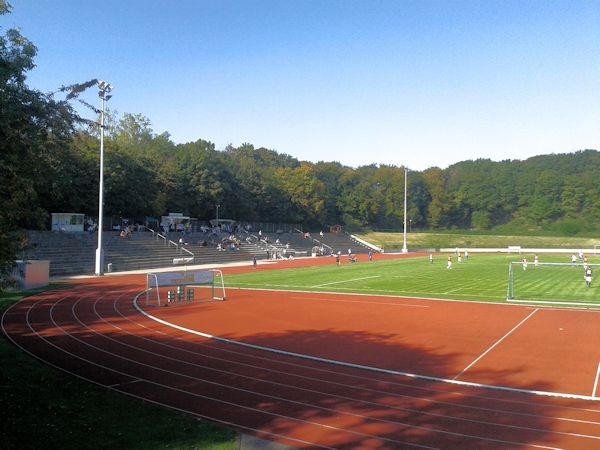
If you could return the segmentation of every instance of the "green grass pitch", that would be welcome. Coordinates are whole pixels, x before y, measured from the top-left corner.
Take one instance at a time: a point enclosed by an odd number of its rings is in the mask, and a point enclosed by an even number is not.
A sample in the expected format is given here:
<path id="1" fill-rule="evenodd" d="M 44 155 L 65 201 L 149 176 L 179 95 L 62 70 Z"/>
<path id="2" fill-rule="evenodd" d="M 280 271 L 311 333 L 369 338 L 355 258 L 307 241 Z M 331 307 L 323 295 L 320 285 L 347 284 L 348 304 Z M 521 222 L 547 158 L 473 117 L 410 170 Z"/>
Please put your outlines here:
<path id="1" fill-rule="evenodd" d="M 272 271 L 260 271 L 226 276 L 226 287 L 254 288 L 366 294 L 490 302 L 506 302 L 510 262 L 521 262 L 523 257 L 527 257 L 529 264 L 526 272 L 515 266 L 515 298 L 537 301 L 561 301 L 568 304 L 587 303 L 600 306 L 600 280 L 592 284 L 592 288 L 586 288 L 582 267 L 533 267 L 533 255 L 503 255 L 471 254 L 468 261 L 458 263 L 454 255 L 452 270 L 446 268 L 446 255 L 437 255 L 431 265 L 427 256 L 393 260 L 383 260 L 371 262 L 346 263 L 339 266 L 333 265 Z M 540 261 L 570 263 L 570 255 L 540 255 Z M 590 257 L 589 264 L 600 264 L 600 257 Z M 598 277 L 600 269 L 596 268 Z"/>

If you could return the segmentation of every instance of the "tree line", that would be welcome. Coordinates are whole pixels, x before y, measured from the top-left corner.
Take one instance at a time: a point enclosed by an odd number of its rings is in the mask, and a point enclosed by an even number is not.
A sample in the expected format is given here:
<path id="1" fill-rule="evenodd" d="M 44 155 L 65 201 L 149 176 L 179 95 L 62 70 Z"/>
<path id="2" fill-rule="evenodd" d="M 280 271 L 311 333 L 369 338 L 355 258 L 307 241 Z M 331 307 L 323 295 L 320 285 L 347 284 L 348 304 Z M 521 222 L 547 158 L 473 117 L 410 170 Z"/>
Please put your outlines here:
<path id="1" fill-rule="evenodd" d="M 183 144 L 175 144 L 167 133 L 154 133 L 150 119 L 141 114 L 126 113 L 121 116 L 108 112 L 105 141 L 105 215 L 125 217 L 161 216 L 169 212 L 179 212 L 203 220 L 214 218 L 218 204 L 221 217 L 246 221 L 299 223 L 308 228 L 339 224 L 352 228 L 400 230 L 404 219 L 404 166 L 375 164 L 354 168 L 335 162 L 307 162 L 277 151 L 246 144 L 217 149 L 213 143 L 203 139 Z M 0 38 L 0 257 L 1 270 L 14 259 L 16 245 L 14 230 L 46 227 L 51 212 L 77 212 L 97 217 L 99 158 L 99 129 L 95 110 L 86 118 L 75 111 L 73 103 L 83 91 L 95 83 L 75 85 L 53 94 L 43 93 L 26 85 L 26 76 L 35 66 L 36 47 L 16 29 L 9 29 Z M 424 171 L 408 171 L 407 215 L 412 229 L 473 229 L 486 230 L 508 227 L 527 229 L 555 229 L 568 234 L 595 230 L 600 214 L 600 152 L 593 150 L 583 150 L 574 153 L 540 156 L 524 160 L 493 161 L 486 159 L 460 162 L 444 169 L 434 166 Z M 11 9 L 4 0 L 0 0 L 0 16 Z"/>
<path id="2" fill-rule="evenodd" d="M 105 139 L 105 214 L 120 217 L 160 216 L 170 212 L 181 212 L 201 220 L 215 218 L 216 204 L 220 205 L 220 216 L 236 220 L 299 223 L 308 228 L 339 224 L 353 228 L 401 230 L 404 218 L 404 167 L 391 165 L 371 165 L 354 168 L 335 162 L 309 162 L 265 148 L 256 148 L 250 143 L 218 150 L 213 143 L 202 139 L 184 144 L 174 144 L 167 133 L 154 134 L 149 119 L 140 114 L 125 114 L 121 118 L 113 117 Z M 571 224 L 574 232 L 592 229 L 600 217 L 600 153 L 594 149 L 567 154 L 538 156 L 525 160 L 492 161 L 488 159 L 460 162 L 445 169 L 434 167 L 421 171 L 408 171 L 407 217 L 414 229 L 469 229 L 488 230 L 502 226 L 545 228 L 555 224 Z M 20 219 L 20 227 L 34 227 L 51 212 L 68 211 L 97 216 L 99 157 L 98 131 L 94 125 L 65 130 L 61 136 L 46 136 L 40 152 L 27 155 L 35 146 L 18 153 L 18 165 L 22 170 L 16 182 L 32 191 L 27 203 L 31 211 L 42 211 L 42 219 L 26 213 Z M 28 163 L 23 165 L 24 154 Z"/>

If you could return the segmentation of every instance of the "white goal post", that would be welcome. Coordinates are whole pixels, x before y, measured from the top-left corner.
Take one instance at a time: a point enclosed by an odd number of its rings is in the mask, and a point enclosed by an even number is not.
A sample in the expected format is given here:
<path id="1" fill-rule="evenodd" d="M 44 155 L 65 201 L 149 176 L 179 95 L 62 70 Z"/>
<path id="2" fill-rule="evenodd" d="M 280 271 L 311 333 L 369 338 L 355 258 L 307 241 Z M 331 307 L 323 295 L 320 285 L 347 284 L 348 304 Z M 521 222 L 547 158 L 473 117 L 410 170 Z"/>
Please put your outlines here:
<path id="1" fill-rule="evenodd" d="M 212 269 L 208 270 L 192 270 L 169 272 L 152 272 L 146 274 L 146 305 L 156 301 L 157 306 L 161 306 L 161 302 L 160 287 L 175 287 L 177 291 L 168 291 L 167 300 L 164 304 L 170 303 L 174 301 L 180 302 L 185 301 L 189 302 L 194 300 L 194 288 L 203 288 L 209 290 L 209 299 L 222 301 L 226 300 L 226 293 L 224 283 L 224 277 L 222 271 L 217 269 Z"/>
<path id="2" fill-rule="evenodd" d="M 508 282 L 506 298 L 508 302 L 522 302 L 569 306 L 591 306 L 600 307 L 600 283 L 587 282 L 585 268 L 590 267 L 592 275 L 600 275 L 600 264 L 588 264 L 579 262 L 565 263 L 540 262 L 536 264 L 529 261 L 514 261 L 509 264 Z"/>

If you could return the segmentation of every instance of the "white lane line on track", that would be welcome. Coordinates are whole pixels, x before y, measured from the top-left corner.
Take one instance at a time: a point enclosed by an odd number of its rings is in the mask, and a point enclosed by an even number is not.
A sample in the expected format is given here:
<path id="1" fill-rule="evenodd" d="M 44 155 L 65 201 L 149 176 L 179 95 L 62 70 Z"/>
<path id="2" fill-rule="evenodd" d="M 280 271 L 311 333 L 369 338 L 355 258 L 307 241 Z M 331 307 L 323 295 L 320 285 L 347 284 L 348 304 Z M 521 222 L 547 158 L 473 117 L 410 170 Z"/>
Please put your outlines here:
<path id="1" fill-rule="evenodd" d="M 354 401 L 366 405 L 386 408 L 404 412 L 416 413 L 436 417 L 448 417 L 444 415 L 411 408 L 405 408 L 391 407 L 382 403 L 359 399 L 342 395 L 329 393 L 317 390 L 304 388 L 297 386 L 293 386 L 294 389 L 306 392 L 322 395 L 326 395 L 347 401 Z M 232 376 L 232 372 L 211 367 L 197 364 L 179 359 L 172 358 L 161 353 L 157 353 L 137 347 L 131 347 L 152 355 L 171 360 L 184 363 L 191 366 L 204 368 L 213 371 L 223 373 Z M 524 427 L 459 417 L 454 417 L 453 420 L 517 429 L 525 429 L 533 431 L 541 431 L 530 427 Z M 265 380 L 239 374 L 235 374 L 239 377 L 255 381 L 259 381 L 273 385 L 288 388 L 293 387 L 288 384 L 281 383 L 269 380 Z M 96 315 L 99 319 L 111 326 L 128 334 L 131 333 L 113 324 L 108 322 L 98 313 L 94 304 L 93 308 Z M 283 373 L 278 371 L 256 366 L 237 363 L 236 364 L 249 367 L 256 368 L 270 372 Z M 162 343 L 157 343 L 162 346 L 187 352 L 195 356 L 199 355 L 196 353 L 170 346 Z M 357 417 L 365 418 L 365 416 L 346 411 L 342 409 L 337 411 Z M 384 422 L 405 425 L 409 427 L 414 427 L 414 425 L 406 424 L 400 422 L 383 420 Z M 126 318 L 119 311 L 114 301 L 113 308 L 121 317 Z M 315 378 L 293 375 L 301 378 L 313 380 Z M 335 385 L 347 387 L 349 386 L 339 383 L 335 383 Z M 130 344 L 120 343 L 124 345 L 130 348 Z M 109 337 L 111 341 L 120 342 L 110 337 Z M 377 391 L 373 390 L 373 392 L 384 393 L 383 391 Z M 145 340 L 152 341 L 145 338 L 140 338 Z M 388 391 L 385 395 L 391 395 Z M 271 398 L 279 399 L 276 396 Z M 324 381 L 320 378 L 318 381 Z M 288 398 L 284 401 L 290 401 Z"/>
<path id="2" fill-rule="evenodd" d="M 371 393 L 402 398 L 417 399 L 438 405 L 457 406 L 456 404 L 444 401 L 434 400 L 428 398 L 401 394 L 391 394 L 388 390 L 373 389 L 362 386 L 361 390 Z M 116 299 L 113 303 L 113 308 L 121 318 L 146 330 L 151 330 L 156 333 L 167 336 L 165 332 L 150 328 L 124 315 L 117 306 Z M 309 376 L 294 374 L 297 378 L 313 381 L 317 380 L 324 383 L 342 387 L 356 389 L 357 386 Z M 148 338 L 135 335 L 139 338 L 157 345 L 197 356 L 196 352 L 160 342 L 156 342 Z M 237 359 L 235 364 L 254 369 L 260 368 L 271 373 L 286 374 L 291 373 L 252 364 L 241 363 Z M 554 417 L 561 421 L 600 425 L 600 422 L 575 419 L 564 417 Z M 273 362 L 272 359 L 250 355 L 230 350 L 221 349 L 222 352 L 246 356 L 263 361 Z M 344 400 L 360 401 L 360 403 L 374 405 L 381 408 L 381 403 L 368 401 L 339 395 L 334 396 Z M 527 402 L 523 402 L 511 400 L 503 400 L 477 395 L 478 399 L 488 399 L 513 405 Z M 122 329 L 118 326 L 108 322 L 102 316 L 98 314 L 94 304 L 94 310 L 98 318 L 112 327 L 128 334 L 132 333 Z M 499 412 L 491 408 L 478 407 L 461 405 L 461 408 L 490 412 Z M 343 375 L 352 379 L 373 381 L 372 377 L 345 374 Z M 293 363 L 277 361 L 278 363 L 295 368 L 305 369 L 308 367 Z M 519 413 L 511 410 L 511 415 L 526 417 L 541 417 L 535 414 Z M 313 371 L 330 374 L 337 373 L 327 369 L 311 367 Z M 234 362 L 220 357 L 209 356 L 203 353 L 203 357 L 223 361 Z M 407 387 L 404 383 L 385 381 L 387 385 Z M 594 412 L 600 412 L 600 410 L 584 408 L 572 408 L 579 411 Z M 462 418 L 458 420 L 488 424 L 490 422 Z M 323 392 L 302 388 L 295 386 L 298 390 L 323 394 Z M 415 412 L 411 409 L 393 407 L 394 410 Z M 495 425 L 519 428 L 532 429 L 527 427 L 520 427 L 509 425 L 501 425 L 494 423 Z M 452 392 L 463 397 L 470 397 L 462 392 Z M 425 413 L 420 409 L 420 414 L 442 416 L 437 414 Z M 271 382 L 269 383 L 280 386 L 288 386 L 281 383 Z M 420 388 L 429 392 L 439 392 L 428 388 Z M 230 372 L 210 368 L 219 372 L 230 374 Z M 167 358 L 162 353 L 152 353 Z M 252 377 L 241 376 L 246 379 Z M 205 345 L 196 343 L 202 347 Z M 196 366 L 196 364 L 188 363 Z"/>
<path id="3" fill-rule="evenodd" d="M 186 374 L 165 369 L 158 366 L 144 363 L 137 360 L 131 359 L 88 343 L 87 345 L 93 348 L 119 358 L 123 359 L 132 363 L 181 377 L 248 394 L 259 395 L 277 401 L 315 408 L 335 414 L 336 410 L 329 408 L 269 394 L 259 393 L 255 391 L 216 382 Z M 273 415 L 293 421 L 298 421 L 318 427 L 323 427 L 329 430 L 343 431 L 350 434 L 368 437 L 376 437 L 382 440 L 396 444 L 400 443 L 409 447 L 423 448 L 433 450 L 433 447 L 403 441 L 389 437 L 376 436 L 365 432 L 361 432 L 346 428 L 340 428 L 333 425 L 324 424 L 318 421 L 307 420 L 294 416 L 286 416 L 272 412 L 265 412 L 265 414 Z M 108 336 L 104 336 L 109 340 L 131 348 L 163 358 L 180 362 L 198 367 L 207 368 L 204 366 L 195 364 L 175 359 L 168 356 L 151 352 L 116 340 Z M 364 419 L 371 419 L 379 422 L 390 423 L 410 428 L 424 428 L 418 426 L 380 419 L 373 419 L 365 415 L 341 411 L 347 415 Z M 99 334 L 98 332 L 88 327 L 80 320 L 75 311 L 75 307 L 79 301 L 72 306 L 71 311 L 75 319 L 82 326 L 87 328 L 95 334 Z M 175 387 L 168 387 L 181 392 L 185 392 L 189 395 L 210 399 L 212 398 L 190 391 L 188 387 L 183 391 Z M 241 404 L 236 404 L 219 399 L 215 397 L 211 399 L 213 400 L 251 410 L 257 410 Z M 437 432 L 455 435 L 457 433 L 439 431 Z M 143 379 L 139 381 L 147 381 L 154 384 L 157 384 L 148 379 Z M 250 377 L 246 377 L 250 379 L 266 382 L 265 381 Z M 470 435 L 460 434 L 463 438 Z M 83 343 L 80 339 L 74 338 Z M 500 441 L 495 438 L 494 441 Z M 62 329 L 60 325 L 56 325 Z"/>
<path id="4" fill-rule="evenodd" d="M 378 275 L 377 276 L 373 276 L 357 278 L 348 280 L 345 280 L 327 283 L 316 285 L 311 286 L 311 288 L 314 288 L 326 286 L 337 284 L 346 283 L 363 280 L 368 279 L 379 278 L 382 276 Z"/>
<path id="5" fill-rule="evenodd" d="M 343 430 L 350 434 L 371 437 L 375 437 L 374 435 L 353 430 L 343 429 L 330 425 L 305 419 L 289 416 L 256 408 L 210 396 L 192 392 L 188 388 L 182 389 L 172 385 L 163 384 L 149 379 L 139 379 L 153 385 L 194 397 L 215 401 L 223 404 L 248 410 L 252 412 L 258 412 L 279 418 L 316 426 L 335 431 Z M 49 317 L 53 326 L 65 335 L 82 344 L 131 363 L 189 379 L 198 379 L 191 376 L 172 371 L 131 359 L 96 346 L 77 337 L 65 329 L 56 322 L 54 308 L 60 301 L 50 307 Z M 48 344 L 67 354 L 90 364 L 131 378 L 133 375 L 88 359 L 64 349 L 49 341 L 35 330 L 27 317 L 27 324 L 34 333 Z M 283 437 L 289 440 L 305 444 L 315 445 L 322 448 L 330 448 L 296 438 L 265 431 L 267 434 L 278 437 Z M 402 443 L 412 447 L 425 448 L 431 448 L 416 444 L 412 444 L 383 437 L 379 438 L 383 440 Z M 99 333 L 81 322 L 76 314 L 72 316 L 85 328 L 99 335 Z M 248 390 L 238 388 L 223 384 L 221 386 L 240 391 L 253 392 Z M 74 313 L 74 307 L 80 302 L 81 297 L 71 307 L 71 312 Z M 260 429 L 255 429 L 243 426 L 243 428 L 250 429 L 257 432 L 264 432 Z M 128 394 L 128 391 L 112 388 L 118 392 Z M 202 417 L 207 417 L 192 411 L 187 412 Z M 90 380 L 99 385 L 105 387 L 109 386 Z M 170 404 L 158 403 L 169 407 Z M 110 341 L 114 339 L 107 337 Z"/>
<path id="6" fill-rule="evenodd" d="M 449 379 L 432 376 L 410 373 L 375 367 L 351 363 L 292 352 L 277 349 L 234 340 L 201 332 L 180 326 L 161 319 L 146 312 L 137 303 L 140 293 L 133 301 L 134 307 L 143 315 L 155 321 L 179 330 L 217 341 L 279 354 L 340 366 L 353 368 L 392 375 L 396 375 L 411 378 L 430 381 L 495 390 L 511 392 L 518 392 L 541 396 L 587 400 L 600 400 L 594 397 L 576 394 L 526 389 L 484 384 L 453 379 Z M 530 316 L 538 310 L 537 308 Z"/>
<path id="7" fill-rule="evenodd" d="M 142 400 L 171 409 L 183 412 L 201 418 L 221 423 L 227 426 L 239 428 L 255 433 L 262 433 L 273 437 L 282 438 L 300 443 L 331 450 L 335 450 L 334 448 L 324 446 L 267 430 L 254 428 L 237 423 L 233 423 L 217 418 L 192 411 L 179 408 L 171 404 L 161 402 L 116 388 L 111 388 L 116 392 L 138 399 Z M 40 334 L 33 328 L 29 319 L 29 312 L 27 312 L 26 321 L 28 326 L 36 336 L 49 345 L 64 353 L 97 367 L 105 369 L 118 374 L 129 376 L 129 375 L 116 369 L 102 365 L 74 354 L 51 342 Z M 9 335 L 5 333 L 12 342 L 26 353 L 50 366 L 83 380 L 105 388 L 110 387 L 91 378 L 85 377 L 75 372 L 70 371 L 62 367 L 44 359 L 26 349 L 13 340 Z M 188 392 L 171 386 L 162 384 L 149 380 L 143 380 L 158 387 L 162 387 L 166 389 L 175 390 L 182 393 L 189 394 Z M 220 402 L 236 406 L 241 406 L 221 400 L 215 400 Z M 190 394 L 204 398 L 211 399 L 210 397 L 204 396 L 197 394 Z M 72 336 L 59 326 L 58 326 L 67 336 Z"/>
<path id="8" fill-rule="evenodd" d="M 305 359 L 329 363 L 336 365 L 365 369 L 377 372 L 389 373 L 417 378 L 433 380 L 462 385 L 496 389 L 517 392 L 524 392 L 536 395 L 547 395 L 560 397 L 577 398 L 584 398 L 580 396 L 568 394 L 552 393 L 541 391 L 535 391 L 504 387 L 484 385 L 476 383 L 457 381 L 403 373 L 389 370 L 332 360 L 280 350 L 232 340 L 186 328 L 160 319 L 140 309 L 137 303 L 138 295 L 133 302 L 134 307 L 145 316 L 160 323 L 185 332 L 209 338 L 218 341 L 226 342 L 246 347 L 282 354 L 300 357 Z M 406 424 L 401 422 L 400 424 L 409 428 L 422 429 L 438 433 L 459 436 L 465 438 L 469 438 L 484 439 L 488 441 L 497 442 L 514 445 L 519 443 L 505 440 L 435 429 L 425 426 Z M 589 439 L 599 440 L 600 436 L 587 435 L 576 433 L 567 433 L 559 431 L 553 431 L 553 433 L 568 435 Z M 527 429 L 527 427 L 522 427 L 497 423 L 492 425 L 520 429 Z M 556 450 L 556 447 L 548 447 L 543 445 L 527 444 L 535 448 L 539 448 Z M 483 423 L 487 423 L 484 421 L 480 421 L 464 419 L 462 420 Z M 380 419 L 380 421 L 397 424 L 397 422 Z M 357 414 L 351 413 L 345 413 L 354 416 Z M 590 399 L 588 396 L 584 399 Z"/>
<path id="9" fill-rule="evenodd" d="M 84 341 L 68 333 L 65 329 L 55 322 L 53 312 L 55 304 L 50 310 L 50 317 L 54 325 L 67 335 L 87 346 L 132 363 L 177 376 L 210 384 L 249 394 L 260 395 L 276 400 L 316 408 L 333 413 L 333 409 L 267 394 L 260 394 L 254 391 L 212 381 L 162 368 L 158 366 L 147 364 L 137 360 L 131 359 Z M 382 440 L 405 445 L 411 447 L 434 449 L 433 447 L 411 443 L 388 437 L 377 436 L 364 432 L 357 431 L 346 428 L 341 428 L 315 421 L 307 420 L 293 416 L 287 416 L 273 412 L 264 412 L 264 413 L 287 419 L 291 421 L 298 421 L 318 427 L 323 427 L 329 430 L 340 430 L 350 434 L 368 437 L 376 437 Z M 193 392 L 188 389 L 184 391 L 172 386 L 167 387 L 190 395 L 197 396 L 255 411 L 261 411 L 241 404 L 236 404 L 217 398 L 213 398 Z M 81 321 L 75 310 L 81 299 L 71 305 L 71 312 L 74 318 L 82 327 L 86 328 L 97 335 L 101 334 Z M 418 426 L 379 419 L 373 419 L 379 422 L 392 423 L 411 428 L 424 428 Z M 367 420 L 368 416 L 349 412 L 345 412 L 345 414 Z M 170 360 L 175 359 L 164 355 L 152 354 Z M 139 379 L 160 386 L 165 386 L 146 379 Z M 113 342 L 119 342 L 110 336 L 103 336 Z M 436 432 L 455 435 L 458 433 L 442 431 Z M 132 348 L 137 347 L 121 342 L 121 345 Z M 493 439 L 495 441 L 514 444 L 514 443 Z M 148 351 L 136 348 L 146 353 L 152 353 Z M 459 434 L 463 437 L 470 437 L 465 434 Z M 123 373 L 113 369 L 116 373 Z M 198 365 L 192 364 L 198 367 L 204 367 Z"/>
<path id="10" fill-rule="evenodd" d="M 80 322 L 81 325 L 89 329 L 89 327 L 84 324 Z M 120 313 L 117 309 L 117 312 L 121 317 L 125 317 Z M 66 332 L 66 330 L 62 329 L 62 326 L 61 328 L 59 324 L 58 327 L 62 330 L 64 331 L 62 332 Z M 200 414 L 198 414 L 192 413 L 198 416 L 202 417 L 202 415 Z M 34 332 L 35 333 L 39 335 L 35 330 L 33 330 Z M 96 316 L 99 317 L 101 317 L 97 315 L 99 314 L 96 313 Z M 95 303 L 94 305 L 94 311 L 95 309 Z M 105 320 L 101 318 L 101 320 L 105 321 Z M 133 395 L 131 396 L 138 397 L 134 395 Z M 546 447 L 541 447 L 544 448 L 548 448 Z M 73 312 L 74 312 L 73 308 L 72 311 Z M 534 447 L 538 447 L 540 446 L 536 446 Z M 98 332 L 93 331 L 96 333 Z M 79 302 L 78 300 L 77 304 Z M 75 317 L 77 317 L 76 314 Z M 130 320 L 129 320 L 130 322 L 132 321 Z M 113 327 L 115 326 L 113 325 L 112 325 Z M 42 339 L 46 340 L 43 338 L 42 338 Z M 78 338 L 77 340 L 79 340 Z M 51 345 L 53 345 L 52 343 Z M 130 393 L 129 395 L 131 395 Z M 159 402 L 158 404 L 160 404 Z M 54 320 L 53 321 L 54 323 Z M 78 321 L 79 323 L 79 320 Z"/>
<path id="11" fill-rule="evenodd" d="M 87 345 L 103 352 L 139 365 L 146 366 L 164 372 L 190 379 L 200 380 L 200 379 L 195 377 L 178 372 L 174 372 L 169 370 L 130 359 L 91 344 L 71 335 L 58 324 L 54 320 L 53 316 L 54 305 L 50 310 L 52 323 L 64 333 L 83 344 Z M 435 429 L 428 427 L 419 426 L 392 420 L 378 419 L 374 419 L 378 422 L 425 430 L 447 435 L 458 436 L 464 438 L 471 438 L 482 439 L 482 437 L 467 434 Z M 291 416 L 287 418 L 293 421 L 299 421 L 322 427 L 337 430 L 342 430 L 351 434 L 363 436 L 374 436 L 367 433 L 352 430 L 345 428 L 338 428 L 334 426 L 306 420 Z M 316 407 L 322 410 L 335 411 L 328 408 L 267 394 L 259 394 L 273 399 L 311 407 Z M 433 447 L 402 441 L 388 437 L 376 436 L 382 440 L 397 443 L 401 443 L 410 447 L 433 449 Z M 88 329 L 99 336 L 100 333 L 91 328 L 80 320 L 75 310 L 81 299 L 78 299 L 71 307 L 71 312 L 75 320 L 83 327 Z M 257 394 L 256 392 L 207 380 L 201 380 L 206 383 L 223 387 L 238 391 Z M 486 437 L 485 440 L 499 443 L 515 445 L 521 443 Z M 210 398 L 187 390 L 183 391 L 173 386 L 168 386 L 169 389 L 188 393 L 189 395 Z M 354 417 L 358 417 L 362 419 L 372 418 L 368 416 L 351 412 L 337 411 Z M 496 423 L 487 423 L 497 426 L 505 426 L 510 428 L 529 429 L 527 430 L 538 431 L 532 428 L 508 425 L 504 425 Z M 600 437 L 557 432 L 560 434 L 568 434 L 585 438 L 600 439 Z M 174 358 L 137 348 L 146 353 L 152 353 L 160 357 L 173 360 Z M 531 444 L 533 448 L 553 449 L 553 447 Z M 144 381 L 161 386 L 165 386 L 147 379 L 141 379 L 138 381 Z M 213 398 L 213 400 L 229 404 L 234 404 L 219 399 Z M 93 308 L 97 317 L 104 321 L 98 314 L 95 308 L 96 301 Z M 127 347 L 136 348 L 136 347 L 120 342 L 120 344 Z M 119 342 L 111 337 L 105 336 L 110 341 Z M 138 308 L 137 303 L 138 295 L 134 301 L 134 306 Z M 236 405 L 239 407 L 250 409 L 249 407 L 242 405 Z M 486 423 L 481 421 L 471 420 L 466 420 L 479 423 Z M 123 372 L 112 369 L 114 372 L 121 373 Z M 203 367 L 192 363 L 187 363 L 196 366 Z M 279 415 L 275 413 L 268 413 L 270 414 Z"/>
<path id="12" fill-rule="evenodd" d="M 526 321 L 540 309 L 537 308 L 533 311 L 525 318 L 520 322 L 501 338 L 497 341 L 483 353 L 466 367 L 458 374 L 452 380 L 457 380 L 461 376 L 481 359 L 498 345 Z"/>
<path id="13" fill-rule="evenodd" d="M 109 388 L 113 388 L 122 387 L 126 385 L 141 382 L 146 380 L 139 379 L 135 379 L 127 382 L 112 384 L 114 385 L 108 385 Z"/>
<path id="14" fill-rule="evenodd" d="M 431 307 L 428 305 L 422 305 L 408 304 L 396 303 L 373 301 L 346 300 L 326 299 L 321 298 L 299 297 L 293 297 L 293 296 L 289 299 L 298 300 L 307 300 L 320 301 L 331 302 L 354 303 L 360 303 L 367 304 L 375 306 L 380 305 L 386 305 L 406 307 L 427 308 Z"/>
<path id="15" fill-rule="evenodd" d="M 600 374 L 600 364 L 599 362 L 596 375 L 593 388 L 592 397 L 596 397 L 596 391 Z"/>

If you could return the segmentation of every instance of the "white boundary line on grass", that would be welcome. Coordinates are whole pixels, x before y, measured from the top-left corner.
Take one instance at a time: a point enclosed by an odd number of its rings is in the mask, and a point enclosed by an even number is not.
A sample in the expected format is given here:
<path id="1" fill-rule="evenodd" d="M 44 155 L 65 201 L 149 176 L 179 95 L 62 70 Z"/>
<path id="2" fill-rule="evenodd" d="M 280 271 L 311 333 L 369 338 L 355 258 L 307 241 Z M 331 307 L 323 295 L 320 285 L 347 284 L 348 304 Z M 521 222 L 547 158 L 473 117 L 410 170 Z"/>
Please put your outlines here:
<path id="1" fill-rule="evenodd" d="M 597 303 L 573 302 L 555 300 L 555 301 L 529 300 L 520 300 L 507 298 L 507 302 L 510 303 L 536 304 L 557 305 L 566 307 L 571 306 L 584 306 L 597 307 L 600 305 Z"/>
<path id="2" fill-rule="evenodd" d="M 282 355 L 289 356 L 322 363 L 386 374 L 406 377 L 420 380 L 445 383 L 463 386 L 529 394 L 550 397 L 575 399 L 596 401 L 600 401 L 598 397 L 574 394 L 544 391 L 483 384 L 416 374 L 368 366 L 324 358 L 257 345 L 234 340 L 194 330 L 177 325 L 161 319 L 148 313 L 138 306 L 138 298 L 146 292 L 142 290 L 132 301 L 134 308 L 144 316 L 159 323 L 184 332 L 203 337 L 220 342 Z"/>
<path id="3" fill-rule="evenodd" d="M 425 300 L 439 302 L 447 302 L 477 304 L 493 305 L 505 307 L 520 307 L 524 306 L 516 303 L 522 303 L 533 308 L 542 302 L 532 300 L 512 300 L 507 298 L 505 302 L 492 301 L 470 300 L 453 299 L 434 297 L 426 297 L 411 295 L 408 293 L 387 293 L 389 294 L 377 293 L 343 292 L 329 291 L 314 291 L 299 289 L 285 289 L 265 288 L 243 287 L 232 285 L 226 286 L 227 289 L 232 289 L 254 291 L 289 292 L 292 293 L 307 293 L 333 295 L 365 296 L 368 297 L 382 297 L 404 299 Z M 585 312 L 591 312 L 600 313 L 600 309 L 596 308 L 583 308 L 568 307 L 577 304 L 564 302 L 556 302 L 556 306 L 547 306 L 548 309 L 560 309 Z M 469 296 L 482 298 L 483 297 L 498 299 L 498 296 L 472 295 Z M 600 304 L 588 305 L 599 307 Z M 287 285 L 280 285 L 284 287 Z"/>
<path id="4" fill-rule="evenodd" d="M 382 277 L 379 275 L 375 276 L 373 276 L 357 278 L 355 279 L 345 280 L 327 283 L 316 285 L 311 286 L 311 288 L 314 288 L 326 286 L 336 284 L 352 282 L 362 280 L 376 278 Z"/>

